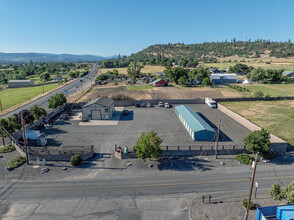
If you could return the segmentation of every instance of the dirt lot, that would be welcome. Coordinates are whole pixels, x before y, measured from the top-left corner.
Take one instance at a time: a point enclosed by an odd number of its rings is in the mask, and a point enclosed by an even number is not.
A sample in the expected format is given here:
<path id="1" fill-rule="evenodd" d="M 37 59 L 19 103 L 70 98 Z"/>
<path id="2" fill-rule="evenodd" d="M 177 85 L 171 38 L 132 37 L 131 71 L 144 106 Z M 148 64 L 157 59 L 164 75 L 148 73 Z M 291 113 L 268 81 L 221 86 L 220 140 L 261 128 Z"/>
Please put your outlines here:
<path id="1" fill-rule="evenodd" d="M 224 87 L 214 88 L 205 87 L 193 88 L 185 88 L 177 86 L 159 87 L 153 87 L 152 89 L 132 90 L 127 90 L 125 84 L 126 83 L 121 83 L 117 86 L 112 84 L 100 86 L 97 86 L 88 93 L 83 96 L 80 101 L 88 101 L 97 98 L 101 96 L 106 96 L 110 98 L 118 95 L 122 95 L 129 98 L 137 100 L 146 99 L 185 99 L 202 98 L 209 97 L 213 98 L 232 97 L 242 97 L 242 95 L 237 93 L 233 90 Z"/>

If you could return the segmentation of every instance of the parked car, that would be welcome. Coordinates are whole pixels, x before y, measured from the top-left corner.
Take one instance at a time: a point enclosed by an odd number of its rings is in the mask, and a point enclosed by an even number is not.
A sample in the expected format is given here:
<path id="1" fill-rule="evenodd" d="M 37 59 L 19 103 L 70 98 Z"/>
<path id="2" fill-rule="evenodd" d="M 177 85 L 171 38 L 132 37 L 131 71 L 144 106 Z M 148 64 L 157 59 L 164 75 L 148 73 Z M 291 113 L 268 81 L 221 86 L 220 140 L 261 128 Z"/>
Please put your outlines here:
<path id="1" fill-rule="evenodd" d="M 169 103 L 165 103 L 165 106 L 164 104 L 165 108 L 169 108 L 170 107 Z"/>
<path id="2" fill-rule="evenodd" d="M 68 109 L 70 110 L 67 110 L 68 117 L 69 116 L 73 116 L 73 114 L 72 110 Z"/>
<path id="3" fill-rule="evenodd" d="M 142 107 L 146 107 L 146 105 L 147 104 L 143 103 L 139 106 Z"/>
<path id="4" fill-rule="evenodd" d="M 68 115 L 66 114 L 61 114 L 60 118 L 58 119 L 63 120 L 67 120 L 68 119 Z"/>
<path id="5" fill-rule="evenodd" d="M 82 121 L 83 122 L 87 122 L 89 120 L 87 118 L 83 118 Z"/>
<path id="6" fill-rule="evenodd" d="M 151 103 L 147 103 L 147 108 L 151 108 L 152 107 Z"/>
<path id="7" fill-rule="evenodd" d="M 137 104 L 136 102 L 135 107 L 140 107 L 141 106 L 138 102 Z"/>
<path id="8" fill-rule="evenodd" d="M 163 102 L 159 102 L 159 104 L 157 104 L 161 107 L 165 107 L 164 106 Z"/>
<path id="9" fill-rule="evenodd" d="M 122 114 L 123 116 L 127 116 L 129 114 L 128 110 L 123 110 Z"/>

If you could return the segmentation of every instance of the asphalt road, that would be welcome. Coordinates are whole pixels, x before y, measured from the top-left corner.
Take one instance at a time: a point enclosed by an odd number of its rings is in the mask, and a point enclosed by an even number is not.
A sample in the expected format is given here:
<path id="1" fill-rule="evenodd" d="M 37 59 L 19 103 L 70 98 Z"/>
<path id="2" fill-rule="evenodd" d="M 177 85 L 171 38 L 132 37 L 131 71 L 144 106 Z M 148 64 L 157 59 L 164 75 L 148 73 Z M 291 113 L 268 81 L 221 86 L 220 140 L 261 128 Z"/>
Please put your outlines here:
<path id="1" fill-rule="evenodd" d="M 170 176 L 166 175 L 160 176 L 149 176 L 133 178 L 105 179 L 101 180 L 69 181 L 35 181 L 9 182 L 7 186 L 3 188 L 0 194 L 0 200 L 6 199 L 9 201 L 27 199 L 63 198 L 70 199 L 80 197 L 84 192 L 90 197 L 120 197 L 127 196 L 150 195 L 170 194 L 181 193 L 196 193 L 203 192 L 211 193 L 220 191 L 225 192 L 249 190 L 252 170 L 244 171 L 238 172 L 225 172 L 209 174 L 200 174 L 194 175 L 190 173 Z M 256 181 L 258 181 L 260 189 L 270 188 L 273 183 L 280 183 L 282 186 L 290 183 L 294 178 L 293 167 L 287 168 L 273 169 L 263 168 L 256 173 Z"/>
<path id="2" fill-rule="evenodd" d="M 89 73 L 86 76 L 79 79 L 59 89 L 54 91 L 49 94 L 34 101 L 26 105 L 15 110 L 4 115 L 2 116 L 5 118 L 12 116 L 14 115 L 12 114 L 18 113 L 20 110 L 27 109 L 33 106 L 33 105 L 37 105 L 47 110 L 48 110 L 48 101 L 50 97 L 58 93 L 64 93 L 66 89 L 67 93 L 64 95 L 68 96 L 73 93 L 77 91 L 82 89 L 84 90 L 90 86 L 91 84 L 91 79 L 93 83 L 94 82 L 96 73 L 97 73 L 98 69 L 98 64 L 94 63 L 92 68 Z"/>

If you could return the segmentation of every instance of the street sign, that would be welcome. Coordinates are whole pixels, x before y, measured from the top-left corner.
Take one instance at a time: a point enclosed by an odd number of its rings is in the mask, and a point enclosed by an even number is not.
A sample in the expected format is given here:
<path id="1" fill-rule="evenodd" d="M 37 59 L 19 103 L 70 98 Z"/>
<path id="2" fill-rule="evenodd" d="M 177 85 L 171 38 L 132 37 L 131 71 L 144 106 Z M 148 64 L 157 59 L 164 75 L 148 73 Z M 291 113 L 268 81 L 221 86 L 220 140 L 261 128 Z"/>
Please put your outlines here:
<path id="1" fill-rule="evenodd" d="M 258 188 L 258 182 L 255 182 L 255 187 Z"/>

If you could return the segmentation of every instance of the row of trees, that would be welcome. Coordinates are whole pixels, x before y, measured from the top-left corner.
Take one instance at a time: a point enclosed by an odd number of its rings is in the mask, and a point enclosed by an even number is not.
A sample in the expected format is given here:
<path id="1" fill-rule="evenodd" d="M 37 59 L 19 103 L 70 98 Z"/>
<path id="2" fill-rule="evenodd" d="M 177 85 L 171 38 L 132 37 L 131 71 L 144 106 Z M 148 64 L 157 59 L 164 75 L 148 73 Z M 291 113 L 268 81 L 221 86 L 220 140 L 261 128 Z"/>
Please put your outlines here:
<path id="1" fill-rule="evenodd" d="M 29 76 L 38 76 L 41 80 L 41 78 L 45 80 L 46 81 L 50 80 L 50 75 L 54 75 L 59 76 L 63 73 L 68 72 L 73 69 L 76 69 L 87 68 L 88 64 L 63 63 L 33 63 L 32 61 L 28 64 L 20 64 L 6 65 L 4 66 L 4 70 L 0 71 L 0 84 L 6 84 L 10 80 L 16 80 L 25 79 Z M 76 77 L 79 77 L 79 73 L 78 71 L 78 76 Z"/>
<path id="2" fill-rule="evenodd" d="M 23 119 L 25 124 L 30 124 L 42 117 L 47 115 L 47 111 L 43 108 L 36 105 L 34 105 L 27 110 L 23 110 L 18 113 L 19 114 L 15 114 L 11 117 L 9 117 L 6 119 L 2 118 L 1 121 L 2 125 L 9 134 L 13 133 L 21 128 L 21 116 Z M 60 94 L 58 93 L 50 98 L 49 102 L 48 107 L 53 109 L 63 105 L 67 101 L 65 96 L 63 95 L 65 94 Z"/>
<path id="3" fill-rule="evenodd" d="M 253 69 L 247 77 L 252 81 L 259 82 L 275 82 L 280 81 L 291 82 L 291 79 L 288 78 L 282 75 L 283 70 L 268 69 L 264 69 L 259 67 L 260 68 Z"/>
<path id="4" fill-rule="evenodd" d="M 194 81 L 201 83 L 201 82 L 205 82 L 205 84 L 206 84 L 210 82 L 209 77 L 210 73 L 209 69 L 205 68 L 190 69 L 186 69 L 182 67 L 176 67 L 168 69 L 165 72 L 165 77 L 168 78 L 175 83 L 181 85 L 186 85 L 187 83 L 191 83 Z M 208 78 L 208 82 L 207 80 Z"/>

